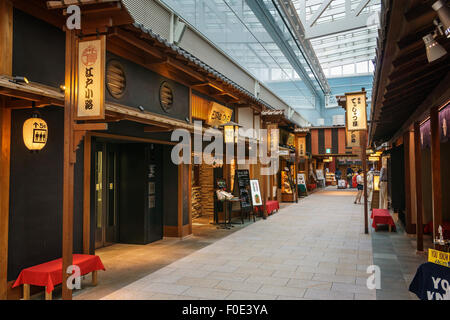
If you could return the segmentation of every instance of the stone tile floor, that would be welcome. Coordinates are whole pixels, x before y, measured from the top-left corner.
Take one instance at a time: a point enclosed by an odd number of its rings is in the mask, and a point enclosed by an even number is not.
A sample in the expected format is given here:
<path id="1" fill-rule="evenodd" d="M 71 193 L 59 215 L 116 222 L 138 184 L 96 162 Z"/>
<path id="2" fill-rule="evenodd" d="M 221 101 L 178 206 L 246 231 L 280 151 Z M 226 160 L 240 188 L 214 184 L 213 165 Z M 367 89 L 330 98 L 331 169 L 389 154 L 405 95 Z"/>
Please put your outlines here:
<path id="1" fill-rule="evenodd" d="M 279 299 L 283 300 L 336 299 L 342 300 L 413 299 L 406 289 L 418 266 L 422 263 L 424 258 L 415 254 L 413 240 L 405 235 L 400 227 L 396 233 L 370 231 L 370 235 L 364 235 L 363 205 L 353 205 L 354 191 L 337 189 L 331 187 L 300 200 L 298 204 L 283 205 L 279 213 L 257 222 L 246 222 L 244 226 L 237 225 L 231 230 L 215 229 L 206 218 L 195 221 L 193 236 L 184 240 L 167 239 L 145 246 L 115 245 L 98 251 L 108 271 L 99 273 L 99 286 L 89 287 L 89 277 L 83 281 L 84 289 L 76 294 L 74 299 L 129 299 L 160 300 L 183 299 L 189 300 L 204 299 L 251 300 Z M 380 265 L 382 273 L 382 289 L 375 291 L 367 289 L 367 267 L 373 264 Z"/>

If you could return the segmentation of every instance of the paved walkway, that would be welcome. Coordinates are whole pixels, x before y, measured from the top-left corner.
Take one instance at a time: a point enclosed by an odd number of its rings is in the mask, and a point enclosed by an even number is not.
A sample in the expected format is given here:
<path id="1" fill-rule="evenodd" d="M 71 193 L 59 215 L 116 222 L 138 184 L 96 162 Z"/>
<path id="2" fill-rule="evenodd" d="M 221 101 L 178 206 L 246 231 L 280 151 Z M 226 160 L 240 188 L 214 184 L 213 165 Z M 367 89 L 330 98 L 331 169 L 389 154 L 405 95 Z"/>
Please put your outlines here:
<path id="1" fill-rule="evenodd" d="M 227 236 L 104 297 L 103 299 L 152 299 L 156 300 L 177 299 L 347 299 L 376 299 L 376 292 L 367 289 L 367 267 L 373 264 L 372 242 L 370 235 L 364 235 L 363 206 L 353 204 L 354 192 L 338 190 L 329 188 L 303 199 L 297 204 L 290 205 L 266 220 L 261 220 Z"/>

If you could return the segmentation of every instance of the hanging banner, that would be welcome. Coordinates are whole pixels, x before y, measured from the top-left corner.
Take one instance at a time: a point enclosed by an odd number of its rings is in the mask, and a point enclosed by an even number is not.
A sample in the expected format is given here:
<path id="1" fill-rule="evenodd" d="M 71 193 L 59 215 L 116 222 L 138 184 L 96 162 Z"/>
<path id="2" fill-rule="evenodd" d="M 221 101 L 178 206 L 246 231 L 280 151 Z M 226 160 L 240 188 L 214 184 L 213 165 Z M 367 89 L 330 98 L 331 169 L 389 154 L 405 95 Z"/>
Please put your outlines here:
<path id="1" fill-rule="evenodd" d="M 348 131 L 346 132 L 347 136 L 346 138 L 347 140 L 347 145 L 346 143 L 347 148 L 361 147 L 360 134 L 360 132 L 358 131 Z"/>
<path id="2" fill-rule="evenodd" d="M 306 137 L 300 137 L 297 139 L 298 147 L 298 153 L 299 157 L 303 157 L 306 156 Z"/>
<path id="3" fill-rule="evenodd" d="M 104 98 L 105 92 L 105 77 L 106 39 L 104 35 L 98 40 L 80 41 L 78 47 L 78 103 L 76 113 L 76 120 L 103 120 L 105 116 Z"/>
<path id="4" fill-rule="evenodd" d="M 269 138 L 268 145 L 269 151 L 274 150 L 278 150 L 280 141 L 280 132 L 278 128 L 278 125 L 274 124 L 269 124 L 268 126 L 267 124 L 268 140 Z"/>
<path id="5" fill-rule="evenodd" d="M 360 93 L 352 93 L 346 94 L 347 103 L 346 107 L 347 119 L 347 123 L 346 123 L 348 131 L 358 131 L 367 130 L 367 112 L 366 95 L 365 91 Z"/>
<path id="6" fill-rule="evenodd" d="M 232 118 L 233 110 L 222 105 L 217 103 L 213 102 L 210 106 L 207 122 L 207 124 L 214 127 L 222 125 L 227 123 L 231 121 Z"/>

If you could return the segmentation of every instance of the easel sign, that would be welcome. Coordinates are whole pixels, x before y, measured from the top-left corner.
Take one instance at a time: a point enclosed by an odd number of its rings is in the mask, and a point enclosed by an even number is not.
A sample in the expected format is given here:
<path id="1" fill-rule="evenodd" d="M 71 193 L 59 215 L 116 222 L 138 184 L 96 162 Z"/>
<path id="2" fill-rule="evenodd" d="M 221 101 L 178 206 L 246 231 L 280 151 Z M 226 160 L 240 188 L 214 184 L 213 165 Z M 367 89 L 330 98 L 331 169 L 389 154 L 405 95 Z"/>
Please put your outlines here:
<path id="1" fill-rule="evenodd" d="M 250 180 L 249 170 L 235 170 L 234 195 L 238 196 L 241 200 L 241 209 L 252 209 L 251 191 Z"/>
<path id="2" fill-rule="evenodd" d="M 298 185 L 304 185 L 306 188 L 306 181 L 305 174 L 301 173 L 298 173 L 297 177 L 298 181 Z"/>
<path id="3" fill-rule="evenodd" d="M 75 120 L 105 120 L 105 107 L 104 103 L 105 89 L 105 71 L 106 49 L 106 38 L 103 34 L 98 39 L 82 41 L 78 41 L 78 102 L 76 107 L 75 116 Z"/>
<path id="4" fill-rule="evenodd" d="M 260 189 L 259 182 L 259 180 L 250 180 L 251 189 L 252 201 L 254 207 L 263 205 Z"/>

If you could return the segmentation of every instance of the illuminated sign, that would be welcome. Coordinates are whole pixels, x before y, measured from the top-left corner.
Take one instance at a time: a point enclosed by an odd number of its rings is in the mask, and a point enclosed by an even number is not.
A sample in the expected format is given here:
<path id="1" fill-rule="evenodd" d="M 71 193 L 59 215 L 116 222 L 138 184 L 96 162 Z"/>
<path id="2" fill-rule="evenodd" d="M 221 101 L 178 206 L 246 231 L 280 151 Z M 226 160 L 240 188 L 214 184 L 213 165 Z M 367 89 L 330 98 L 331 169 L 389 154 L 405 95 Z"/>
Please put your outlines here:
<path id="1" fill-rule="evenodd" d="M 298 141 L 298 154 L 301 158 L 302 157 L 306 156 L 306 138 L 304 137 L 299 137 L 297 141 Z"/>
<path id="2" fill-rule="evenodd" d="M 207 124 L 214 127 L 222 125 L 230 122 L 232 117 L 233 111 L 233 110 L 226 107 L 217 103 L 213 102 L 210 107 L 207 122 Z"/>

